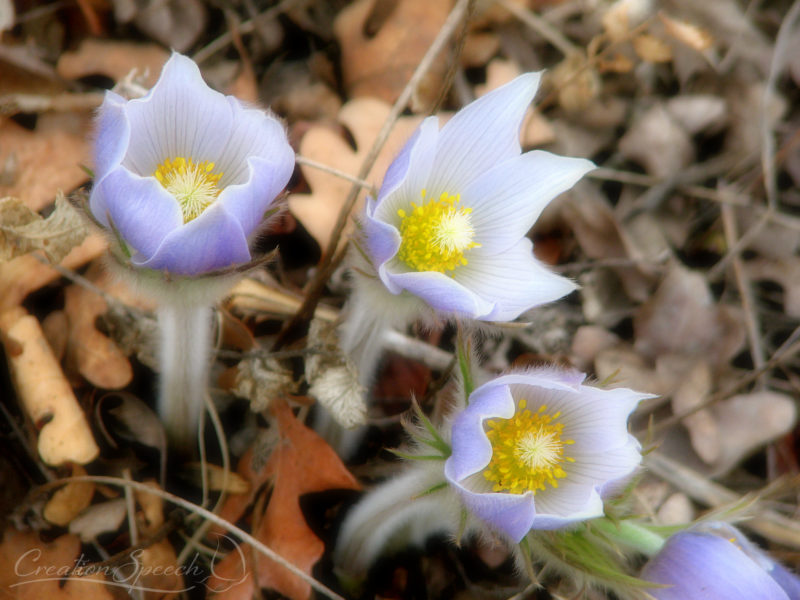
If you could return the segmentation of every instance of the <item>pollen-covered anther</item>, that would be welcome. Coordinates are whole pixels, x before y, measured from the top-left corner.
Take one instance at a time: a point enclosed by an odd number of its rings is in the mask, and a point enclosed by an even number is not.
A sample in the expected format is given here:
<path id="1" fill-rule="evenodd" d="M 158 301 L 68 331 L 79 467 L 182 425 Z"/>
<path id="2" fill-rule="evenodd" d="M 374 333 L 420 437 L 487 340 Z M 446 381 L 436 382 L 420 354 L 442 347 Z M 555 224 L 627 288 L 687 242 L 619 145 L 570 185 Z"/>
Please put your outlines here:
<path id="1" fill-rule="evenodd" d="M 492 458 L 483 473 L 484 477 L 494 484 L 493 491 L 521 494 L 530 491 L 545 490 L 547 485 L 558 488 L 558 480 L 567 477 L 567 473 L 561 465 L 565 462 L 575 462 L 572 458 L 564 456 L 564 447 L 573 444 L 574 440 L 562 439 L 563 423 L 558 422 L 561 413 L 548 414 L 546 406 L 542 406 L 534 413 L 526 408 L 526 400 L 522 399 L 518 404 L 516 413 L 511 419 L 494 419 L 487 422 L 487 436 L 493 448 Z"/>
<path id="2" fill-rule="evenodd" d="M 210 205 L 216 200 L 222 190 L 219 186 L 219 182 L 224 173 L 213 173 L 215 163 L 208 161 L 195 163 L 191 157 L 180 157 L 168 158 L 158 166 L 153 174 L 166 190 L 175 197 L 181 207 L 184 223 L 187 223 L 200 215 Z"/>
<path id="3" fill-rule="evenodd" d="M 474 233 L 470 218 L 471 208 L 459 206 L 461 196 L 443 193 L 436 199 L 426 200 L 426 190 L 421 191 L 422 200 L 420 204 L 411 203 L 411 210 L 398 210 L 398 214 L 401 218 L 400 231 L 402 241 L 398 254 L 398 258 L 417 271 L 434 271 L 443 273 L 451 271 L 468 262 L 464 255 L 465 251 L 481 245 L 473 241 Z"/>

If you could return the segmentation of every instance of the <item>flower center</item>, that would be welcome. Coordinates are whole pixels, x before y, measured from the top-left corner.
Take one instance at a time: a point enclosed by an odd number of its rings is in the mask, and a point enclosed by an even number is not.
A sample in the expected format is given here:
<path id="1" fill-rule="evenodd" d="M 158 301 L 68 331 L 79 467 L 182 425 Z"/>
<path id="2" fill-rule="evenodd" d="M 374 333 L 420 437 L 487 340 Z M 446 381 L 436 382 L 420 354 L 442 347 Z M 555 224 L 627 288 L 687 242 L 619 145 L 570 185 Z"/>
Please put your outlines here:
<path id="1" fill-rule="evenodd" d="M 481 245 L 473 241 L 474 233 L 470 220 L 471 208 L 458 206 L 461 196 L 442 193 L 438 199 L 432 199 L 426 202 L 426 191 L 422 190 L 422 204 L 411 203 L 412 211 L 398 210 L 398 214 L 401 218 L 400 231 L 402 242 L 398 254 L 398 258 L 417 271 L 434 271 L 442 273 L 453 270 L 460 265 L 466 265 L 468 261 L 464 256 L 464 251 Z"/>
<path id="2" fill-rule="evenodd" d="M 566 478 L 567 474 L 560 465 L 564 462 L 574 462 L 574 458 L 564 457 L 564 447 L 573 444 L 574 440 L 562 439 L 563 423 L 556 422 L 561 413 L 548 414 L 546 405 L 541 405 L 535 414 L 526 408 L 527 402 L 523 398 L 518 404 L 516 413 L 511 419 L 494 419 L 486 422 L 487 428 L 486 434 L 493 448 L 492 460 L 483 472 L 484 477 L 494 484 L 493 491 L 520 494 L 530 491 L 544 490 L 546 486 L 558 487 L 558 479 Z"/>
<path id="3" fill-rule="evenodd" d="M 181 208 L 185 224 L 197 217 L 210 205 L 216 200 L 222 190 L 217 186 L 223 173 L 213 173 L 215 163 L 208 161 L 195 163 L 192 158 L 176 157 L 172 159 L 168 158 L 158 166 L 153 174 L 166 190 L 175 197 Z"/>

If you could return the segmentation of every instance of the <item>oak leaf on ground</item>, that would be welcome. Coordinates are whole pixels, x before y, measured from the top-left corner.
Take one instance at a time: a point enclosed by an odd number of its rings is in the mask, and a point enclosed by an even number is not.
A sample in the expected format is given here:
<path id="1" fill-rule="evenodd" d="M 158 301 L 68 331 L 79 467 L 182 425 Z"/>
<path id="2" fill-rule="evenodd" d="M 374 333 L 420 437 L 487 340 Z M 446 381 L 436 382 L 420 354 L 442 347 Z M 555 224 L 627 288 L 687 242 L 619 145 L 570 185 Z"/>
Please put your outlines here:
<path id="1" fill-rule="evenodd" d="M 239 462 L 238 473 L 252 483 L 250 493 L 230 496 L 219 515 L 232 522 L 236 522 L 256 497 L 258 489 L 266 482 L 271 482 L 272 493 L 265 510 L 254 509 L 253 535 L 278 554 L 308 574 L 324 552 L 324 544 L 308 526 L 298 501 L 303 494 L 334 489 L 359 489 L 359 484 L 326 442 L 314 432 L 298 421 L 285 401 L 272 401 L 270 408 L 278 428 L 278 442 L 262 469 L 253 470 L 253 452 L 249 449 Z M 234 549 L 215 568 L 208 588 L 221 590 L 215 598 L 227 600 L 252 597 L 256 584 L 260 587 L 273 589 L 294 600 L 304 600 L 310 597 L 311 589 L 309 585 L 265 556 L 246 550 L 242 553 Z"/>

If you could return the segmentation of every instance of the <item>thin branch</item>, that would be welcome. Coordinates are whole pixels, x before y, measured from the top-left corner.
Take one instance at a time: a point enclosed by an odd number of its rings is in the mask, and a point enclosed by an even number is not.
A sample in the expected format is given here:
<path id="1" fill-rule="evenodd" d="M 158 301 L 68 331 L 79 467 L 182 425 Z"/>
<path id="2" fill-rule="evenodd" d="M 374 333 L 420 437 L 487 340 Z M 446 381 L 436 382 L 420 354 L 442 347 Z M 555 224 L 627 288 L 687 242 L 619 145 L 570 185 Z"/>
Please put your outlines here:
<path id="1" fill-rule="evenodd" d="M 566 56 L 571 56 L 579 49 L 557 29 L 541 17 L 530 10 L 516 4 L 508 0 L 496 0 L 498 4 L 546 40 Z"/>
<path id="2" fill-rule="evenodd" d="M 372 195 L 376 194 L 376 190 L 372 184 L 362 179 L 355 177 L 335 168 L 300 155 L 296 155 L 296 161 L 298 164 L 307 166 L 335 176 L 352 183 L 365 189 Z"/>
<path id="3" fill-rule="evenodd" d="M 467 14 L 470 0 L 458 0 L 439 32 L 412 75 L 409 81 L 394 104 L 363 163 L 357 177 L 362 180 L 367 177 L 387 139 L 396 121 L 415 92 L 418 86 Z M 340 239 L 361 190 L 361 185 L 354 185 L 351 190 L 340 212 L 332 233 L 330 241 L 323 255 L 315 275 L 306 287 L 304 301 L 297 313 L 285 324 L 272 349 L 279 349 L 287 342 L 287 338 L 303 323 L 309 320 L 315 309 L 325 285 L 336 266 L 343 260 L 346 248 L 342 248 L 338 251 Z"/>

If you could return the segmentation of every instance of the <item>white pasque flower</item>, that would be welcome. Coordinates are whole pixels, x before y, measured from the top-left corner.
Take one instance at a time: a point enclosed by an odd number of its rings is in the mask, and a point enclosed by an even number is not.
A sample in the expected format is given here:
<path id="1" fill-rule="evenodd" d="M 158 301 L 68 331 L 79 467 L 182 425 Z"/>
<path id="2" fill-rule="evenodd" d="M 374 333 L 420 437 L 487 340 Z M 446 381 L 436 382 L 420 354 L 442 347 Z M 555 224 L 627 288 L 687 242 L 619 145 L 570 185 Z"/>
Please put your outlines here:
<path id="1" fill-rule="evenodd" d="M 558 299 L 576 288 L 570 280 L 554 274 L 532 256 L 532 245 L 526 235 L 549 201 L 570 188 L 595 165 L 586 159 L 563 157 L 537 150 L 521 154 L 519 132 L 523 117 L 539 85 L 540 73 L 528 73 L 483 96 L 454 115 L 440 130 L 437 117 L 426 118 L 388 169 L 377 198 L 368 200 L 362 224 L 364 250 L 382 283 L 393 295 L 414 295 L 439 313 L 490 321 L 510 321 L 531 307 Z"/>
<path id="2" fill-rule="evenodd" d="M 641 460 L 639 443 L 627 430 L 627 418 L 640 401 L 651 396 L 626 389 L 601 389 L 583 385 L 583 373 L 550 369 L 536 369 L 500 376 L 474 390 L 465 409 L 457 415 L 452 424 L 452 453 L 445 463 L 444 475 L 471 514 L 518 542 L 532 529 L 557 529 L 574 522 L 603 516 L 603 499 L 637 468 Z"/>

